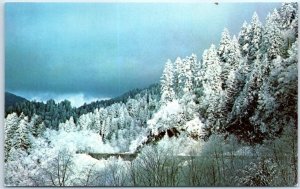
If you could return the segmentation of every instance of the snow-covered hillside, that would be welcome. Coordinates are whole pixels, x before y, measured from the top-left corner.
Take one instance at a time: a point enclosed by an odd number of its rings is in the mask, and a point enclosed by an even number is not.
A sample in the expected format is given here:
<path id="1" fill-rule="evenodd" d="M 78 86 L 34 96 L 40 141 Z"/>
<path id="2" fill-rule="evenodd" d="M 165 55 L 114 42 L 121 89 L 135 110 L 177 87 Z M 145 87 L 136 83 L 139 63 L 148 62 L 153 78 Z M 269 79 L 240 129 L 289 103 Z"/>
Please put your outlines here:
<path id="1" fill-rule="evenodd" d="M 51 100 L 46 104 L 31 102 L 11 108 L 19 111 L 9 113 L 5 119 L 5 141 L 4 145 L 5 165 L 5 185 L 10 186 L 217 186 L 293 186 L 297 184 L 297 134 L 298 114 L 297 110 L 298 90 L 298 3 L 285 3 L 267 15 L 266 21 L 262 23 L 255 12 L 251 21 L 243 24 L 238 36 L 232 36 L 226 27 L 222 33 L 219 44 L 213 44 L 204 51 L 201 58 L 195 54 L 182 58 L 178 57 L 174 61 L 168 60 L 163 71 L 160 84 L 125 97 L 113 103 L 99 102 L 85 108 L 73 109 L 67 101 L 57 104 Z M 133 154 L 135 158 L 130 161 L 114 157 L 99 160 L 91 157 L 88 153 L 111 154 Z M 17 112 L 24 109 L 25 113 Z"/>

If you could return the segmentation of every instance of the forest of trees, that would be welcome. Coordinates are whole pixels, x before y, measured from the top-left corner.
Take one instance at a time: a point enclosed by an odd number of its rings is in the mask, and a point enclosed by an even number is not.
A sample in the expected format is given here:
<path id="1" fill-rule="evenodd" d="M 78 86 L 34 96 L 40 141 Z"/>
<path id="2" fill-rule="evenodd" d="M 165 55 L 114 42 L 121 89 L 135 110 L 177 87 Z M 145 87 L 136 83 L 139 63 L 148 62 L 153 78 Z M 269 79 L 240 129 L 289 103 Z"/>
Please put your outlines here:
<path id="1" fill-rule="evenodd" d="M 118 99 L 97 102 L 77 108 L 72 108 L 70 102 L 64 101 L 57 104 L 51 99 L 47 103 L 33 102 L 24 102 L 6 109 L 5 128 L 5 183 L 9 186 L 295 186 L 298 181 L 297 133 L 298 117 L 297 109 L 298 63 L 298 3 L 283 3 L 281 7 L 269 13 L 263 25 L 255 12 L 250 23 L 244 22 L 238 36 L 231 36 L 229 30 L 225 28 L 221 35 L 219 44 L 213 44 L 203 52 L 202 58 L 198 58 L 195 54 L 182 58 L 178 57 L 174 62 L 167 60 L 161 78 L 161 83 L 142 90 L 135 90 Z M 113 157 L 106 160 L 97 160 L 88 156 L 89 152 L 100 153 L 136 153 L 137 157 L 131 161 Z M 176 135 L 170 137 L 166 133 L 176 130 Z"/>
<path id="2" fill-rule="evenodd" d="M 71 106 L 71 102 L 67 100 L 62 101 L 57 103 L 53 100 L 48 100 L 45 104 L 44 102 L 28 101 L 19 102 L 14 105 L 8 106 L 5 110 L 5 118 L 9 114 L 13 113 L 17 113 L 18 115 L 25 114 L 30 119 L 35 115 L 37 115 L 43 119 L 46 127 L 57 130 L 59 123 L 63 123 L 67 120 L 73 117 L 74 122 L 77 123 L 77 119 L 82 115 L 87 113 L 92 112 L 97 109 L 104 108 L 108 106 L 112 105 L 116 103 L 126 103 L 130 98 L 134 98 L 137 94 L 144 95 L 146 93 L 150 95 L 156 95 L 157 100 L 159 100 L 160 96 L 156 94 L 160 94 L 160 88 L 159 84 L 154 84 L 144 89 L 134 89 L 125 93 L 118 97 L 107 100 L 96 101 L 89 104 L 84 104 L 77 108 Z"/>
<path id="3" fill-rule="evenodd" d="M 193 55 L 184 59 L 177 58 L 175 62 L 168 61 L 165 66 L 162 78 L 162 103 L 171 102 L 174 99 L 184 99 L 188 102 L 193 100 L 197 104 L 195 112 L 200 112 L 199 116 L 205 120 L 205 125 L 211 132 L 222 133 L 228 132 L 233 133 L 238 137 L 251 143 L 255 142 L 259 142 L 274 135 L 280 135 L 287 126 L 293 126 L 295 130 L 297 126 L 297 56 L 298 44 L 296 39 L 298 38 L 297 4 L 288 4 L 281 7 L 279 11 L 275 10 L 267 16 L 265 26 L 262 25 L 256 13 L 254 13 L 250 24 L 244 23 L 239 34 L 238 38 L 230 36 L 229 31 L 225 28 L 222 34 L 219 46 L 211 45 L 210 48 L 204 51 L 202 59 L 197 62 L 197 57 Z"/>

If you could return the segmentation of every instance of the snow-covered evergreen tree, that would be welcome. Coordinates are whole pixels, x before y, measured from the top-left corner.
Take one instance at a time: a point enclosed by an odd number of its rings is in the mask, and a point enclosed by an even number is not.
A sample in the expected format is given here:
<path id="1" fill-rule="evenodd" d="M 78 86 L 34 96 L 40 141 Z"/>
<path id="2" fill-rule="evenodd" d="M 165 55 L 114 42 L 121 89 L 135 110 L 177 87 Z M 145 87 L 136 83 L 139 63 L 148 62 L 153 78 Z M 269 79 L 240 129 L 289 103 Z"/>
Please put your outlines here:
<path id="1" fill-rule="evenodd" d="M 183 91 L 182 89 L 183 94 L 181 95 L 184 95 L 186 93 L 190 93 L 192 90 L 193 86 L 193 82 L 194 76 L 193 78 L 193 73 L 192 69 L 193 69 L 192 65 L 194 62 L 195 61 L 191 58 L 188 57 L 183 60 L 184 72 L 184 82 Z"/>
<path id="2" fill-rule="evenodd" d="M 259 92 L 259 96 L 258 107 L 255 116 L 253 116 L 253 121 L 261 126 L 261 130 L 270 133 L 270 134 L 281 131 L 288 125 L 292 122 L 296 123 L 297 118 L 297 110 L 296 106 L 297 98 L 297 79 L 298 81 L 297 66 L 298 61 L 297 58 L 297 43 L 294 43 L 289 53 L 289 58 L 285 59 L 278 57 L 272 61 L 269 67 L 269 72 L 266 72 L 265 79 L 261 88 Z"/>
<path id="3" fill-rule="evenodd" d="M 250 27 L 246 21 L 244 21 L 244 22 L 239 33 L 238 37 L 238 41 L 240 45 L 241 54 L 244 56 L 247 56 L 249 51 L 250 43 L 250 37 L 249 33 L 250 31 Z"/>
<path id="4" fill-rule="evenodd" d="M 262 39 L 262 53 L 266 52 L 269 60 L 275 59 L 278 56 L 282 56 L 285 49 L 284 48 L 284 39 L 282 35 L 282 33 L 280 29 L 280 25 L 279 20 L 280 22 L 280 16 L 277 11 L 276 8 L 272 13 L 267 16 L 266 23 Z"/>
<path id="5" fill-rule="evenodd" d="M 241 58 L 241 54 L 239 45 L 238 41 L 234 35 L 232 40 L 227 29 L 224 29 L 220 43 L 220 47 L 218 53 L 220 57 L 222 69 L 221 77 L 222 79 L 222 89 L 226 91 L 227 85 L 227 81 L 230 72 L 236 70 L 239 64 L 239 62 Z"/>
<path id="6" fill-rule="evenodd" d="M 258 16 L 256 12 L 255 12 L 252 17 L 252 20 L 249 29 L 249 40 L 250 42 L 248 56 L 249 60 L 254 60 L 258 54 L 258 52 L 261 46 L 262 40 L 262 35 L 263 29 L 262 24 L 260 21 Z"/>
<path id="7" fill-rule="evenodd" d="M 80 116 L 78 120 L 77 121 L 77 125 L 79 130 L 86 130 L 88 127 L 90 120 L 87 114 L 83 114 L 85 115 Z"/>
<path id="8" fill-rule="evenodd" d="M 29 124 L 30 124 L 31 132 L 34 137 L 40 137 L 44 131 L 45 131 L 46 127 L 41 117 L 36 115 L 35 115 L 33 116 L 32 116 L 31 120 Z"/>
<path id="9" fill-rule="evenodd" d="M 280 27 L 282 35 L 284 39 L 284 47 L 285 51 L 282 53 L 284 53 L 284 57 L 287 57 L 288 55 L 288 51 L 292 46 L 298 36 L 298 4 L 295 2 L 291 2 L 289 3 L 283 3 L 281 7 L 278 12 L 279 12 L 280 18 Z"/>
<path id="10" fill-rule="evenodd" d="M 197 85 L 196 78 L 200 76 L 200 63 L 197 58 L 197 55 L 196 54 L 192 54 L 192 55 L 188 57 L 189 61 L 190 61 L 190 65 L 192 74 L 192 78 L 193 78 L 192 82 L 194 86 Z"/>
<path id="11" fill-rule="evenodd" d="M 5 120 L 4 137 L 5 171 L 5 184 L 15 186 L 65 186 L 85 184 L 94 186 L 125 183 L 129 185 L 138 186 L 145 184 L 158 186 L 162 185 L 173 186 L 181 185 L 212 186 L 246 185 L 253 186 L 294 186 L 297 182 L 297 167 L 298 81 L 298 74 L 297 7 L 297 3 L 286 3 L 279 9 L 269 14 L 264 29 L 255 12 L 250 25 L 244 23 L 237 40 L 235 36 L 231 38 L 227 29 L 223 32 L 219 47 L 212 46 L 203 53 L 202 60 L 197 61 L 197 56 L 193 54 L 183 59 L 179 58 L 173 63 L 169 60 L 166 64 L 161 80 L 161 85 L 129 95 L 119 100 L 109 100 L 95 105 L 71 110 L 69 101 L 64 101 L 57 105 L 50 99 L 45 106 L 41 103 L 37 109 L 32 112 L 24 108 L 31 116 L 20 112 L 23 108 L 17 107 L 18 113 L 8 114 Z M 92 158 L 92 153 L 101 153 L 110 154 L 128 152 L 139 152 L 133 161 L 129 162 L 119 158 L 117 165 L 113 159 L 99 160 Z M 185 154 L 192 151 L 190 158 L 187 162 L 173 156 Z M 33 112 L 41 109 L 47 112 L 42 116 L 36 116 Z M 87 161 L 93 169 L 83 170 Z M 113 163 L 114 166 L 103 166 L 103 162 Z M 125 169 L 121 177 L 117 168 Z M 187 174 L 189 179 L 178 179 Z M 59 123 L 59 130 L 54 130 Z M 248 157 L 241 161 L 241 156 Z M 200 157 L 194 149 L 199 150 Z M 271 155 L 273 159 L 264 158 Z M 44 122 L 48 128 L 44 130 Z M 66 148 L 70 151 L 61 151 Z M 35 107 L 28 105 L 29 109 Z M 205 142 L 201 140 L 204 135 Z M 149 175 L 149 169 L 153 170 Z"/>
<path id="12" fill-rule="evenodd" d="M 229 74 L 228 78 L 226 82 L 226 86 L 227 86 L 224 96 L 225 96 L 222 106 L 222 110 L 225 117 L 227 117 L 227 115 L 231 113 L 234 102 L 235 101 L 237 96 L 242 88 L 244 83 L 242 73 L 240 69 L 236 69 L 238 70 L 231 70 Z"/>
<path id="13" fill-rule="evenodd" d="M 283 29 L 287 30 L 291 29 L 294 30 L 296 37 L 298 36 L 297 32 L 298 22 L 298 4 L 295 2 L 292 2 L 288 3 L 283 3 L 279 11 L 279 12 L 281 19 L 281 24 Z"/>
<path id="14" fill-rule="evenodd" d="M 230 50 L 229 50 L 231 43 L 231 38 L 229 32 L 227 28 L 224 28 L 224 29 L 221 35 L 220 46 L 219 44 L 218 54 L 220 58 L 220 61 L 225 62 L 227 62 L 228 56 Z"/>
<path id="15" fill-rule="evenodd" d="M 76 125 L 75 125 L 73 117 L 72 117 L 64 123 L 60 123 L 59 125 L 59 129 L 62 130 L 67 131 L 65 132 L 70 132 L 76 130 Z"/>
<path id="16" fill-rule="evenodd" d="M 17 114 L 16 113 L 12 113 L 7 116 L 4 122 L 5 126 L 4 127 L 4 154 L 5 162 L 9 156 L 9 153 L 12 147 L 13 147 L 13 143 L 15 132 L 18 128 L 19 122 L 20 120 Z"/>
<path id="17" fill-rule="evenodd" d="M 30 129 L 28 121 L 28 117 L 26 116 L 22 119 L 21 119 L 17 129 L 15 135 L 13 139 L 13 143 L 12 146 L 16 149 L 20 149 L 25 151 L 30 148 L 31 143 L 30 138 Z"/>
<path id="18" fill-rule="evenodd" d="M 165 66 L 165 68 L 162 75 L 161 80 L 161 99 L 162 103 L 164 103 L 171 102 L 175 97 L 175 93 L 173 87 L 173 82 L 174 76 L 173 71 L 174 73 L 173 65 L 170 60 L 168 60 Z"/>
<path id="19" fill-rule="evenodd" d="M 222 73 L 221 65 L 217 51 L 214 45 L 212 45 L 209 49 L 204 52 L 203 57 L 203 63 L 206 67 L 204 75 L 202 85 L 203 83 L 203 96 L 201 101 L 203 110 L 204 109 L 206 109 L 208 123 L 206 124 L 209 126 L 217 125 L 215 128 L 219 129 L 220 125 L 219 123 L 214 123 L 219 119 L 215 119 L 220 117 L 221 110 L 220 110 L 219 106 L 223 96 L 222 88 L 221 71 Z"/>
<path id="20" fill-rule="evenodd" d="M 174 89 L 177 96 L 178 96 L 183 93 L 183 89 L 185 82 L 185 72 L 183 60 L 179 57 L 178 56 L 174 63 L 174 71 L 175 69 L 174 76 Z"/>

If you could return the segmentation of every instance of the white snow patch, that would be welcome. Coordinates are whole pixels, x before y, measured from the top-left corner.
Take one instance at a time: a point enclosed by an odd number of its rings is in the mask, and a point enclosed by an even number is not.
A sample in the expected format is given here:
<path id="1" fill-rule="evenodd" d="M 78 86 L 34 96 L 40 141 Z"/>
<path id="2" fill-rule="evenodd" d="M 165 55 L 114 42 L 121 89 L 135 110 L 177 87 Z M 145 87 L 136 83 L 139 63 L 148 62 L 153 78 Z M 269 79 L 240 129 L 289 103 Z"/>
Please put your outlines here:
<path id="1" fill-rule="evenodd" d="M 156 113 L 154 115 L 152 119 L 147 121 L 148 127 L 154 134 L 158 134 L 159 129 L 167 129 L 164 127 L 168 126 L 166 124 L 162 124 L 162 122 L 168 122 L 178 114 L 182 111 L 182 109 L 178 101 L 179 100 L 173 100 L 173 101 L 168 103 L 160 108 L 160 110 Z"/>
<path id="2" fill-rule="evenodd" d="M 187 156 L 191 155 L 191 153 L 196 151 L 197 148 L 197 152 L 202 150 L 203 144 L 202 142 L 196 141 L 187 136 L 181 135 L 177 138 L 173 137 L 174 138 L 169 138 L 169 137 L 165 135 L 158 143 L 157 146 L 163 149 L 168 150 L 164 153 L 168 153 L 169 150 L 172 150 L 173 155 L 182 156 Z"/>
<path id="3" fill-rule="evenodd" d="M 187 122 L 185 126 L 185 129 L 188 130 L 186 131 L 190 133 L 197 134 L 199 136 L 204 134 L 203 127 L 204 129 L 204 125 L 199 118 L 200 117 L 197 117 L 192 120 Z"/>
<path id="4" fill-rule="evenodd" d="M 77 169 L 84 168 L 91 166 L 93 166 L 93 169 L 97 170 L 105 168 L 105 164 L 107 160 L 102 159 L 100 160 L 94 158 L 86 154 L 75 154 L 73 160 L 74 164 L 76 165 Z"/>
<path id="5" fill-rule="evenodd" d="M 147 136 L 140 135 L 140 136 L 136 138 L 136 139 L 132 141 L 129 147 L 129 151 L 130 153 L 134 153 L 141 144 L 147 140 Z"/>
<path id="6" fill-rule="evenodd" d="M 61 130 L 59 131 L 49 135 L 51 143 L 52 144 L 54 148 L 61 149 L 66 149 L 71 152 L 81 151 L 82 152 L 106 153 L 114 153 L 120 151 L 116 148 L 114 148 L 108 144 L 104 144 L 100 135 L 89 130 L 85 130 L 68 132 Z"/>

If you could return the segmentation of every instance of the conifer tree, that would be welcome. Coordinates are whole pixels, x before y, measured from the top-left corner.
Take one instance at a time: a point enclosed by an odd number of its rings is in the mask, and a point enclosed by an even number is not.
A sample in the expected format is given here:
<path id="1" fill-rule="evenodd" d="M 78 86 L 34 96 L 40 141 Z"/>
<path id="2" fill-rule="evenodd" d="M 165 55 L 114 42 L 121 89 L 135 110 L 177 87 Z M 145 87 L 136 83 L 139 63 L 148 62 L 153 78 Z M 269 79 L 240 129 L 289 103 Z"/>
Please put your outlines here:
<path id="1" fill-rule="evenodd" d="M 173 81 L 174 77 L 173 72 L 174 72 L 173 67 L 173 65 L 170 60 L 168 60 L 165 66 L 165 68 L 162 75 L 161 80 L 161 97 L 162 103 L 166 103 L 172 101 L 175 97 L 175 95 L 173 87 Z"/>
<path id="2" fill-rule="evenodd" d="M 30 138 L 29 134 L 30 134 L 29 128 L 28 117 L 26 116 L 22 119 L 21 119 L 17 129 L 15 135 L 13 139 L 13 147 L 16 149 L 21 149 L 26 151 L 26 150 L 30 148 L 31 142 L 30 143 Z"/>
<path id="3" fill-rule="evenodd" d="M 282 33 L 280 29 L 280 22 L 279 24 L 280 17 L 276 9 L 272 12 L 272 14 L 267 15 L 266 23 L 265 27 L 262 42 L 263 40 L 262 47 L 262 53 L 266 52 L 269 60 L 275 59 L 277 56 L 281 56 L 283 55 L 284 47 L 284 39 L 282 35 Z"/>
<path id="4" fill-rule="evenodd" d="M 231 42 L 231 38 L 229 32 L 227 28 L 224 28 L 224 29 L 221 35 L 220 46 L 219 44 L 218 54 L 220 58 L 220 61 L 225 62 L 227 62 L 228 58 L 228 56 L 230 49 L 229 49 Z"/>
<path id="5" fill-rule="evenodd" d="M 248 58 L 251 62 L 252 61 L 257 58 L 256 57 L 261 46 L 262 39 L 262 35 L 263 29 L 262 24 L 260 21 L 258 16 L 256 12 L 254 12 L 250 26 L 249 31 L 249 39 L 250 43 L 249 48 Z"/>
<path id="6" fill-rule="evenodd" d="M 207 123 L 208 127 L 212 127 L 213 125 L 217 125 L 215 128 L 219 129 L 220 125 L 215 121 L 219 122 L 218 118 L 220 117 L 220 102 L 222 99 L 223 91 L 222 93 L 221 70 L 222 72 L 219 57 L 217 53 L 217 51 L 214 45 L 211 45 L 210 49 L 205 51 L 203 55 L 203 63 L 206 67 L 204 75 L 202 84 L 204 89 L 203 94 L 204 92 L 203 97 L 201 101 L 202 103 L 202 108 L 206 109 L 207 117 Z"/>
<path id="7" fill-rule="evenodd" d="M 33 115 L 29 124 L 30 124 L 30 128 L 31 132 L 34 137 L 40 137 L 45 130 L 46 128 L 44 123 L 41 117 L 36 115 L 37 114 Z"/>
<path id="8" fill-rule="evenodd" d="M 286 30 L 290 30 L 288 29 L 294 30 L 294 35 L 295 33 L 296 37 L 298 36 L 297 32 L 298 22 L 298 13 L 297 15 L 298 10 L 298 6 L 297 2 L 291 2 L 289 3 L 283 3 L 279 11 L 280 16 L 281 20 L 281 22 L 280 20 L 283 29 Z"/>
<path id="9" fill-rule="evenodd" d="M 249 52 L 250 40 L 249 31 L 250 33 L 250 27 L 246 21 L 245 21 L 242 26 L 238 36 L 238 41 L 240 45 L 240 49 L 241 53 L 243 56 L 247 56 Z"/>
<path id="10" fill-rule="evenodd" d="M 13 114 L 8 114 L 4 122 L 4 154 L 5 162 L 9 156 L 9 153 L 11 149 L 13 146 L 13 142 L 15 133 L 18 128 L 19 122 L 20 122 L 20 118 L 18 117 L 16 113 L 11 113 Z"/>
<path id="11" fill-rule="evenodd" d="M 182 96 L 186 93 L 190 93 L 192 91 L 193 85 L 193 77 L 192 66 L 192 62 L 190 58 L 188 56 L 187 58 L 183 60 L 184 72 L 184 84 L 182 92 L 184 93 L 179 95 Z"/>
<path id="12" fill-rule="evenodd" d="M 184 92 L 182 92 L 185 82 L 184 66 L 183 60 L 179 57 L 175 60 L 174 67 L 174 89 L 176 96 L 181 96 L 178 94 L 182 94 Z"/>

